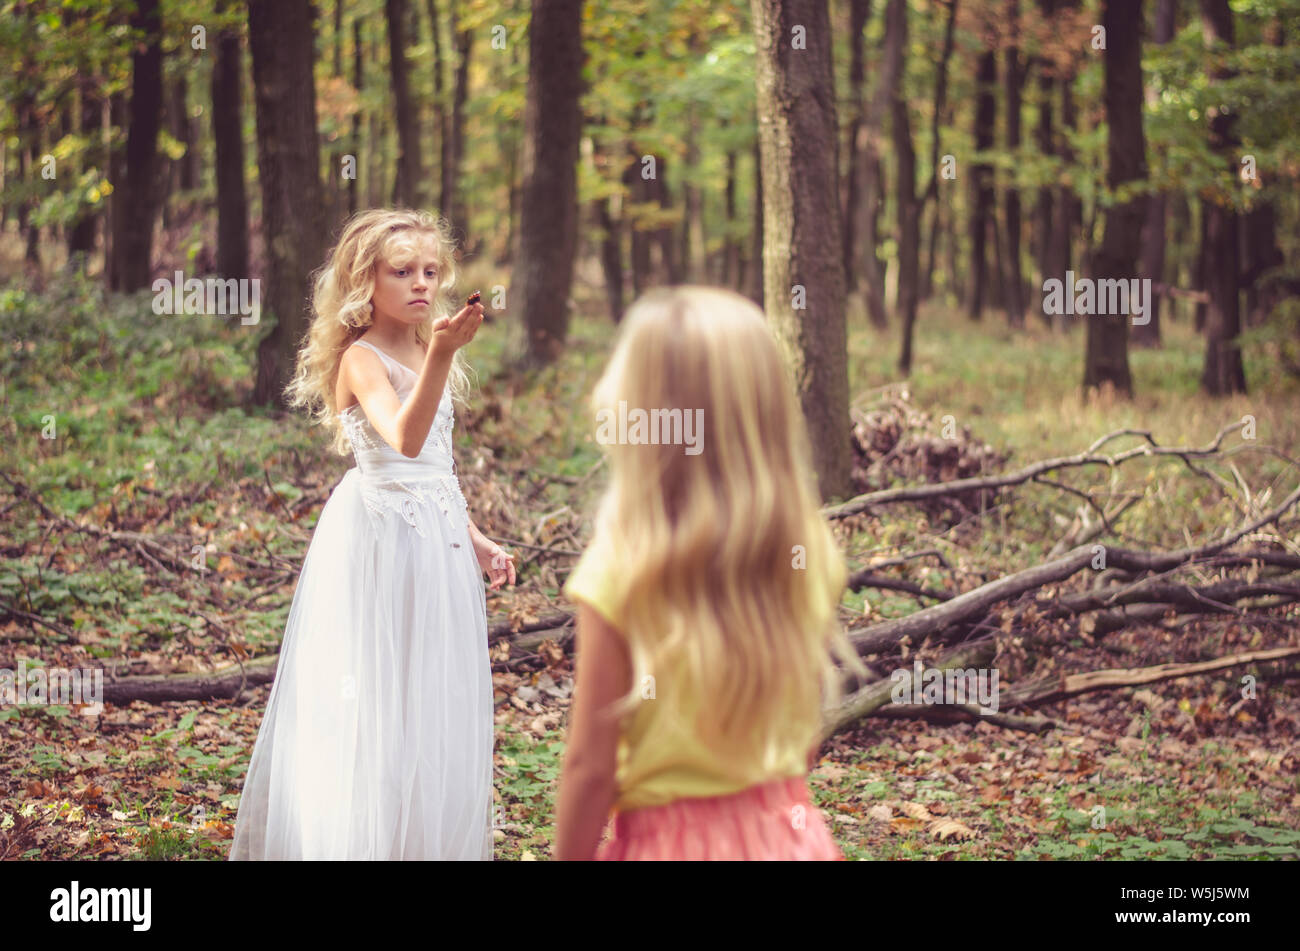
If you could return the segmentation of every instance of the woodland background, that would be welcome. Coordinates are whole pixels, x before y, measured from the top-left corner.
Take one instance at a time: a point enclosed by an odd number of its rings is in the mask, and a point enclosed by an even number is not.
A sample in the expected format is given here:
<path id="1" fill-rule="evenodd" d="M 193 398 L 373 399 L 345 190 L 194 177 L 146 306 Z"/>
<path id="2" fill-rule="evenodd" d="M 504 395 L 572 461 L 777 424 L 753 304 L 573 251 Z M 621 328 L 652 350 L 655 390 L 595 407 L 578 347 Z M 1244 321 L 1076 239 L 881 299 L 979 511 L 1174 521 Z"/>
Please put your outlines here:
<path id="1" fill-rule="evenodd" d="M 52 705 L 0 706 L 0 857 L 223 858 L 299 566 L 321 505 L 350 463 L 278 401 L 304 328 L 307 282 L 352 210 L 398 204 L 438 210 L 462 238 L 463 293 L 481 288 L 491 316 L 468 351 L 479 384 L 456 429 L 461 478 L 477 523 L 523 555 L 519 587 L 489 597 L 497 718 L 498 858 L 546 857 L 572 677 L 572 613 L 558 591 L 583 546 L 604 472 L 583 407 L 628 303 L 652 285 L 693 282 L 733 287 L 761 304 L 795 372 L 826 509 L 853 567 L 841 618 L 874 675 L 827 715 L 825 753 L 810 782 L 849 858 L 1300 857 L 1297 482 L 1300 374 L 1297 162 L 1300 4 L 1292 0 L 901 0 L 705 2 L 172 0 L 0 2 L 0 368 L 0 666 L 103 667 L 108 703 L 100 716 Z M 889 673 L 920 657 L 933 666 L 997 667 L 1005 695 L 999 716 L 891 703 Z M 1046 314 L 1042 283 L 1067 277 L 1151 279 L 1159 297 L 1151 322 Z M 175 274 L 261 280 L 262 319 L 155 313 L 152 283 Z"/>

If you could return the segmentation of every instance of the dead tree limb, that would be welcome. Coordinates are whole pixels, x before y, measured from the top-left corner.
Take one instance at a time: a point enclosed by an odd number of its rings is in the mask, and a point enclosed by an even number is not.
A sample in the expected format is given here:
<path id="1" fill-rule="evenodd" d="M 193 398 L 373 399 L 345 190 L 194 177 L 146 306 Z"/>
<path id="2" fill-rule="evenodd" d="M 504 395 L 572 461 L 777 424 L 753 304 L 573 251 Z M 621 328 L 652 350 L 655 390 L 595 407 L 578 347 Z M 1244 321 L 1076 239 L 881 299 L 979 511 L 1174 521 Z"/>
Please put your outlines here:
<path id="1" fill-rule="evenodd" d="M 102 701 L 122 705 L 138 700 L 154 703 L 193 700 L 236 699 L 245 686 L 269 683 L 274 679 L 279 654 L 272 654 L 207 673 L 162 674 L 130 676 L 112 680 L 104 679 Z"/>
<path id="2" fill-rule="evenodd" d="M 894 690 L 902 686 L 902 682 L 891 677 L 863 686 L 845 699 L 837 706 L 823 715 L 822 742 L 834 734 L 891 703 Z M 965 645 L 947 654 L 935 667 L 942 670 L 964 668 L 982 665 L 992 660 L 996 652 L 996 644 L 990 639 Z M 906 668 L 906 682 L 911 683 L 912 670 Z"/>
<path id="3" fill-rule="evenodd" d="M 862 513 L 873 506 L 898 502 L 924 500 L 980 490 L 991 490 L 1024 484 L 1054 470 L 1098 465 L 1113 468 L 1134 458 L 1169 456 L 1178 458 L 1200 473 L 1190 460 L 1219 454 L 1222 441 L 1229 432 L 1241 429 L 1242 422 L 1226 424 L 1208 445 L 1201 447 L 1162 447 L 1148 431 L 1128 429 L 1119 430 L 1104 436 L 1082 453 L 1039 461 L 1012 472 L 989 476 L 972 477 L 945 482 L 895 488 L 866 493 L 841 504 L 824 508 L 822 512 L 830 520 Z M 1098 454 L 1098 450 L 1109 441 L 1126 435 L 1139 436 L 1146 440 L 1143 444 L 1112 455 Z"/>
<path id="4" fill-rule="evenodd" d="M 1106 669 L 1080 674 L 1069 674 L 1048 681 L 1024 685 L 1009 691 L 1002 701 L 1006 706 L 1019 706 L 1044 704 L 1098 690 L 1138 686 L 1150 683 L 1207 673 L 1243 665 L 1273 661 L 1300 656 L 1300 646 L 1288 646 L 1263 650 L 1239 653 L 1203 662 L 1159 665 L 1134 669 Z"/>
<path id="5" fill-rule="evenodd" d="M 887 719 L 922 719 L 941 724 L 948 724 L 964 722 L 986 722 L 1003 728 L 1035 733 L 1042 733 L 1055 729 L 1072 729 L 1059 721 L 1046 717 L 983 712 L 974 704 L 922 705 L 903 705 L 891 704 L 876 711 L 875 715 Z"/>
<path id="6" fill-rule="evenodd" d="M 957 596 L 946 602 L 916 612 L 908 616 L 848 631 L 848 636 L 861 653 L 873 653 L 893 646 L 907 636 L 916 644 L 923 637 L 982 616 L 994 605 L 1072 576 L 1092 563 L 1097 554 L 1094 546 L 1080 546 L 1061 557 L 1005 576 Z M 1247 535 L 1277 520 L 1300 501 L 1299 487 L 1271 511 L 1229 533 L 1217 541 L 1167 552 L 1144 552 L 1103 546 L 1106 566 L 1134 572 L 1165 571 L 1219 554 Z"/>

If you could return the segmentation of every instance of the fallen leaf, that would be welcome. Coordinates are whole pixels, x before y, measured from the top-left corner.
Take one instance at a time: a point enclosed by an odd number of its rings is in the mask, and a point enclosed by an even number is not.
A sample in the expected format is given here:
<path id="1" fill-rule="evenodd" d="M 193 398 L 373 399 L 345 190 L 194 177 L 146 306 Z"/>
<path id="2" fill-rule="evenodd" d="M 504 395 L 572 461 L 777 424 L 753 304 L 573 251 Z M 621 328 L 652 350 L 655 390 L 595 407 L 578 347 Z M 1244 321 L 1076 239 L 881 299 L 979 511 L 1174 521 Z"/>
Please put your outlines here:
<path id="1" fill-rule="evenodd" d="M 904 802 L 900 804 L 900 810 L 907 816 L 920 821 L 933 821 L 935 818 L 924 804 L 913 802 Z"/>
<path id="2" fill-rule="evenodd" d="M 970 839 L 976 837 L 976 832 L 959 821 L 951 818 L 938 819 L 931 824 L 928 831 L 933 837 L 943 840 L 953 837 L 960 839 Z"/>
<path id="3" fill-rule="evenodd" d="M 889 806 L 881 804 L 872 807 L 868 810 L 867 814 L 872 820 L 888 822 L 893 818 L 892 811 Z"/>

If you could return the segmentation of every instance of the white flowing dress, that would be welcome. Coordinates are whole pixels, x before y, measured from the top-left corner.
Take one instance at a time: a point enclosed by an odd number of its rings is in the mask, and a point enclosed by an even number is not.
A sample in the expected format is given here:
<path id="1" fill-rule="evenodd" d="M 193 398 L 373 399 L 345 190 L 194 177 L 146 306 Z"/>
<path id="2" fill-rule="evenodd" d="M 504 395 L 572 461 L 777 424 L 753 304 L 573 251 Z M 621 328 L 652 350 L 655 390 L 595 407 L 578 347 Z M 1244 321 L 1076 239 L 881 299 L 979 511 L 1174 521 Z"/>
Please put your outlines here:
<path id="1" fill-rule="evenodd" d="M 331 494 L 318 520 L 292 601 L 275 678 L 243 787 L 230 859 L 492 859 L 493 706 L 484 582 L 469 539 L 467 507 L 456 477 L 452 452 L 453 407 L 445 391 L 434 424 L 418 458 L 407 458 L 388 445 L 356 405 L 340 414 L 357 462 Z M 365 341 L 356 342 L 378 353 L 401 402 L 411 396 L 417 373 Z"/>

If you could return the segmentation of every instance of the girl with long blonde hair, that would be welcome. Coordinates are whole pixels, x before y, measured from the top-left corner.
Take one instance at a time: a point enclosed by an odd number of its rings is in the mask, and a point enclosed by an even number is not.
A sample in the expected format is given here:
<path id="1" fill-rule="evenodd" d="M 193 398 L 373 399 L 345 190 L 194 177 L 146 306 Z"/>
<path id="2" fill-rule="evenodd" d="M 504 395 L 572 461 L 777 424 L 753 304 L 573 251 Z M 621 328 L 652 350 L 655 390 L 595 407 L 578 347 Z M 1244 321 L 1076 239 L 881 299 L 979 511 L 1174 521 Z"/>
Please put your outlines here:
<path id="1" fill-rule="evenodd" d="M 739 295 L 718 288 L 684 287 L 648 292 L 626 314 L 614 353 L 591 398 L 597 433 L 610 462 L 610 483 L 597 512 L 593 540 L 570 576 L 564 593 L 579 603 L 577 676 L 558 805 L 556 855 L 562 859 L 840 859 L 820 812 L 809 801 L 805 776 L 819 740 L 822 708 L 838 700 L 837 654 L 859 672 L 862 666 L 837 623 L 837 606 L 846 582 L 846 565 L 819 507 L 804 426 L 791 381 L 760 309 Z M 611 808 L 615 817 L 612 840 L 599 844 Z"/>
<path id="2" fill-rule="evenodd" d="M 293 597 L 273 684 L 243 787 L 230 859 L 491 859 L 493 710 L 483 571 L 494 589 L 516 580 L 511 557 L 480 532 L 469 517 L 452 456 L 453 400 L 463 401 L 468 380 L 462 351 L 482 322 L 483 307 L 475 301 L 452 312 L 449 296 L 457 277 L 447 223 L 424 212 L 374 209 L 352 217 L 315 280 L 311 323 L 288 394 L 293 405 L 306 407 L 331 436 L 335 450 L 354 452 L 357 465 L 347 472 L 321 511 Z"/>

